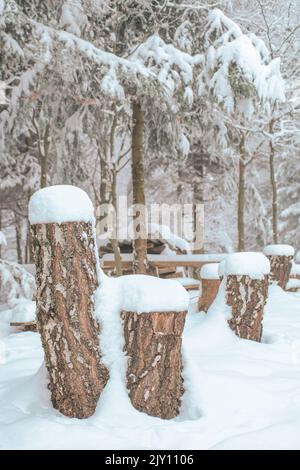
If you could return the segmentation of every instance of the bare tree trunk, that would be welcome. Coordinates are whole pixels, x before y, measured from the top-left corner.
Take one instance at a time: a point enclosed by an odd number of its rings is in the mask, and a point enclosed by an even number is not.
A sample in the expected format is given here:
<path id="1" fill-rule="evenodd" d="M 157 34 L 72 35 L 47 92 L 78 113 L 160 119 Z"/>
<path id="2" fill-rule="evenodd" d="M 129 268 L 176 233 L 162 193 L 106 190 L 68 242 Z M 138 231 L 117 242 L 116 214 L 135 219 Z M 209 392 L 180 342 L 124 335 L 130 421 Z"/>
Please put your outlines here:
<path id="1" fill-rule="evenodd" d="M 269 144 L 270 152 L 269 156 L 270 178 L 272 193 L 272 223 L 273 243 L 278 244 L 278 205 L 277 186 L 275 166 L 275 150 L 274 145 L 272 139 L 270 139 Z M 269 125 L 269 134 L 272 135 L 274 130 L 274 121 L 272 120 Z"/>
<path id="2" fill-rule="evenodd" d="M 239 337 L 260 342 L 262 334 L 264 308 L 268 295 L 268 275 L 262 280 L 251 279 L 248 275 L 228 275 L 226 283 L 226 297 L 227 303 L 231 308 L 232 313 L 231 318 L 228 322 L 229 326 Z"/>
<path id="3" fill-rule="evenodd" d="M 2 229 L 2 211 L 0 208 L 0 232 Z M 2 246 L 0 242 L 0 259 L 2 256 Z"/>
<path id="4" fill-rule="evenodd" d="M 30 225 L 29 220 L 27 220 L 26 242 L 25 251 L 25 263 L 28 264 L 34 263 L 32 245 L 32 241 Z M 29 191 L 28 193 L 28 197 L 27 206 L 29 203 L 29 201 L 31 197 L 31 191 Z"/>
<path id="5" fill-rule="evenodd" d="M 201 297 L 199 297 L 199 300 L 198 305 L 199 311 L 202 311 L 207 312 L 210 307 L 214 301 L 218 293 L 219 288 L 221 281 L 220 279 L 202 279 L 201 282 L 202 291 L 201 292 Z"/>
<path id="6" fill-rule="evenodd" d="M 145 193 L 144 170 L 144 113 L 140 102 L 135 100 L 132 103 L 132 118 L 133 122 L 132 139 L 132 174 L 133 196 L 133 203 L 145 207 Z M 147 254 L 147 237 L 143 239 L 143 235 L 145 236 L 146 223 L 145 212 L 141 211 L 137 211 L 135 218 L 139 220 L 139 224 L 135 225 L 136 232 L 133 242 L 133 251 L 134 255 L 133 268 L 134 272 L 142 274 L 146 273 L 148 267 Z M 140 232 L 141 237 L 137 236 Z"/>
<path id="7" fill-rule="evenodd" d="M 183 391 L 181 344 L 181 337 L 185 322 L 186 312 L 155 312 L 138 314 L 133 312 L 122 311 L 121 316 L 124 322 L 125 350 L 128 356 L 127 386 L 132 404 L 137 409 L 150 415 L 168 419 L 173 418 L 178 415 Z"/>
<path id="8" fill-rule="evenodd" d="M 193 251 L 194 254 L 200 254 L 204 252 L 203 239 L 204 239 L 203 234 L 204 230 L 203 223 L 203 214 L 201 210 L 200 212 L 198 207 L 204 204 L 204 176 L 205 162 L 207 161 L 208 157 L 207 153 L 202 145 L 201 141 L 198 141 L 192 154 L 193 166 L 193 228 L 195 236 L 195 245 Z"/>
<path id="9" fill-rule="evenodd" d="M 245 219 L 244 221 L 245 215 L 245 175 L 246 167 L 244 159 L 245 158 L 244 151 L 244 137 L 242 137 L 240 145 L 239 164 L 239 169 L 238 192 L 238 251 L 240 252 L 245 251 Z"/>
<path id="10" fill-rule="evenodd" d="M 36 109 L 33 113 L 32 119 L 32 123 L 36 132 L 37 141 L 39 154 L 39 158 L 41 171 L 40 180 L 40 187 L 43 188 L 47 186 L 48 184 L 49 160 L 50 133 L 50 126 L 47 122 L 43 135 L 41 135 L 41 131 L 39 126 L 38 119 L 42 106 L 42 102 L 39 102 Z"/>
<path id="11" fill-rule="evenodd" d="M 286 289 L 287 284 L 289 280 L 290 274 L 292 268 L 292 264 L 293 256 L 268 255 L 266 256 L 270 261 L 271 271 L 270 275 L 270 279 L 277 282 L 282 289 Z"/>
<path id="12" fill-rule="evenodd" d="M 23 263 L 22 251 L 21 234 L 21 226 L 19 217 L 16 213 L 15 215 L 15 226 L 16 242 L 16 246 L 18 263 L 21 264 Z"/>
<path id="13" fill-rule="evenodd" d="M 31 225 L 36 268 L 37 298 L 37 326 L 40 333 L 45 354 L 46 364 L 49 374 L 52 405 L 67 417 L 85 418 L 91 416 L 94 412 L 100 395 L 108 379 L 108 371 L 101 361 L 98 336 L 99 326 L 93 316 L 94 310 L 93 294 L 97 286 L 95 247 L 92 224 L 81 222 L 58 223 Z"/>
<path id="14" fill-rule="evenodd" d="M 118 223 L 118 211 L 117 188 L 117 176 L 116 165 L 117 164 L 113 163 L 112 168 L 112 177 L 111 192 L 112 204 L 114 208 L 115 212 L 115 232 L 117 236 Z M 118 239 L 116 235 L 116 237 L 110 240 L 112 245 L 115 261 L 115 267 L 116 275 L 120 277 L 123 273 L 122 264 L 122 259 Z M 117 114 L 115 113 L 114 119 L 111 132 L 111 141 L 110 145 L 111 151 L 111 160 L 114 162 L 115 157 L 114 152 L 115 134 L 117 123 Z"/>

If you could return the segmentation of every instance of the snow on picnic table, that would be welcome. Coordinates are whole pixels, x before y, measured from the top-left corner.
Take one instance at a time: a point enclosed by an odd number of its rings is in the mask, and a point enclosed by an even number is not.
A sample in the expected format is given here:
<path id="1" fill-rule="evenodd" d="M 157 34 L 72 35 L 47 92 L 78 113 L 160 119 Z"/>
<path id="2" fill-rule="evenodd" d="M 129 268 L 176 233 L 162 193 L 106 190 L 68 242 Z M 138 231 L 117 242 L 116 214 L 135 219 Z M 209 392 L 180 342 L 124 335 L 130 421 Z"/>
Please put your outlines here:
<path id="1" fill-rule="evenodd" d="M 9 312 L 0 312 L 2 337 L 1 345 L 0 384 L 0 449 L 7 449 L 117 449 L 300 449 L 300 294 L 286 293 L 276 285 L 270 287 L 270 297 L 267 303 L 262 344 L 240 339 L 227 327 L 223 317 L 215 311 L 210 314 L 189 313 L 183 337 L 185 392 L 181 415 L 173 420 L 163 420 L 145 415 L 119 400 L 118 396 L 108 397 L 110 389 L 105 389 L 94 416 L 86 420 L 68 419 L 52 409 L 44 386 L 45 378 L 42 368 L 43 354 L 38 334 L 29 332 L 23 333 L 5 332 L 4 327 L 7 323 Z"/>
<path id="2" fill-rule="evenodd" d="M 149 262 L 159 262 L 166 263 L 171 262 L 171 263 L 175 262 L 179 266 L 183 263 L 187 263 L 191 262 L 200 263 L 219 262 L 223 260 L 228 255 L 225 253 L 218 253 L 214 254 L 185 254 L 181 255 L 173 254 L 175 255 L 148 254 L 147 257 Z M 114 253 L 106 253 L 101 257 L 100 262 L 101 266 L 107 261 L 114 261 Z M 133 262 L 133 253 L 121 253 L 122 260 L 126 262 Z"/>

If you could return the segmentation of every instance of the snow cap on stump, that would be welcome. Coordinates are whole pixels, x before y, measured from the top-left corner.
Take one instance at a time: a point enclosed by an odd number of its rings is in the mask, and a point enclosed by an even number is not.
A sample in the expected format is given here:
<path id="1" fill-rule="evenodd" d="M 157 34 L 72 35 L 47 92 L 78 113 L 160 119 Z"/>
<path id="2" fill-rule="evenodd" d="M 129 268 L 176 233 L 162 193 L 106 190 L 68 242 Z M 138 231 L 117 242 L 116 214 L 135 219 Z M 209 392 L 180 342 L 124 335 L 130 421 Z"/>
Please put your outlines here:
<path id="1" fill-rule="evenodd" d="M 41 189 L 34 193 L 31 198 L 29 204 L 29 220 L 31 225 L 38 224 L 73 222 L 94 222 L 94 210 L 92 202 L 86 192 L 79 188 L 71 185 L 56 185 Z"/>
<path id="2" fill-rule="evenodd" d="M 121 285 L 121 289 L 124 294 L 122 301 L 122 310 L 139 313 L 162 312 L 180 312 L 188 309 L 189 299 L 188 293 L 183 286 L 171 279 L 163 279 L 152 276 L 140 275 L 129 275 L 127 276 L 122 276 L 119 281 Z"/>
<path id="3" fill-rule="evenodd" d="M 285 256 L 289 257 L 290 256 L 294 256 L 295 252 L 294 248 L 290 245 L 284 244 L 270 244 L 265 247 L 263 251 L 264 255 L 269 256 Z"/>
<path id="4" fill-rule="evenodd" d="M 238 275 L 246 275 L 253 279 L 263 279 L 266 274 L 267 276 L 270 272 L 270 263 L 268 259 L 264 254 L 255 252 L 236 252 L 238 253 L 228 254 L 226 257 L 220 264 L 219 269 L 219 276 Z"/>
<path id="5" fill-rule="evenodd" d="M 205 279 L 212 280 L 220 279 L 219 270 L 219 264 L 221 263 L 209 263 L 204 265 L 203 265 L 201 269 L 200 274 L 201 279 Z"/>

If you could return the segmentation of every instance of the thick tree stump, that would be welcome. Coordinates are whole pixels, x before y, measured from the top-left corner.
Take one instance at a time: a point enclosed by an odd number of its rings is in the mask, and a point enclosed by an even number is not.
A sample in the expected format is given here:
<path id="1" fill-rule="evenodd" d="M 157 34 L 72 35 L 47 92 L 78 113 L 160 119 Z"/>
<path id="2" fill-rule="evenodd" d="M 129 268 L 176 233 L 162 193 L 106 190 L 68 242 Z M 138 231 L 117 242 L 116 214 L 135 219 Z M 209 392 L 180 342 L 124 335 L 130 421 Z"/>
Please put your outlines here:
<path id="1" fill-rule="evenodd" d="M 202 266 L 200 273 L 202 290 L 201 288 L 201 297 L 199 297 L 198 307 L 200 312 L 201 311 L 207 312 L 210 307 L 214 301 L 218 293 L 219 288 L 221 281 L 219 274 L 219 263 L 210 263 Z"/>
<path id="2" fill-rule="evenodd" d="M 182 341 L 181 337 L 185 323 L 186 311 L 178 312 L 155 312 L 138 314 L 133 312 L 122 311 L 120 316 L 124 322 L 125 350 L 128 356 L 127 386 L 132 404 L 137 409 L 150 415 L 166 419 L 171 419 L 178 415 L 183 391 L 182 364 L 181 347 Z"/>
<path id="3" fill-rule="evenodd" d="M 219 288 L 221 281 L 220 279 L 202 279 L 201 284 L 202 288 L 201 295 L 199 298 L 198 307 L 200 312 L 202 311 L 207 312 L 210 307 L 214 301 L 218 293 Z"/>
<path id="4" fill-rule="evenodd" d="M 94 413 L 99 397 L 108 379 L 108 371 L 101 361 L 98 336 L 99 326 L 93 316 L 94 310 L 93 294 L 97 286 L 95 244 L 92 224 L 84 222 L 67 222 L 63 223 L 36 224 L 31 226 L 36 268 L 37 298 L 37 326 L 40 333 L 45 354 L 46 365 L 49 373 L 52 405 L 67 417 L 86 418 Z"/>
<path id="5" fill-rule="evenodd" d="M 270 280 L 276 282 L 282 289 L 286 289 L 287 284 L 289 280 L 292 267 L 293 256 L 271 255 L 267 255 L 270 262 L 271 269 L 270 276 Z"/>
<path id="6" fill-rule="evenodd" d="M 230 327 L 239 337 L 260 342 L 262 337 L 263 319 L 264 308 L 268 295 L 268 276 L 266 275 L 263 280 L 253 279 L 246 275 L 228 275 L 226 281 L 226 299 L 227 303 L 231 308 L 231 317 L 228 321 Z"/>

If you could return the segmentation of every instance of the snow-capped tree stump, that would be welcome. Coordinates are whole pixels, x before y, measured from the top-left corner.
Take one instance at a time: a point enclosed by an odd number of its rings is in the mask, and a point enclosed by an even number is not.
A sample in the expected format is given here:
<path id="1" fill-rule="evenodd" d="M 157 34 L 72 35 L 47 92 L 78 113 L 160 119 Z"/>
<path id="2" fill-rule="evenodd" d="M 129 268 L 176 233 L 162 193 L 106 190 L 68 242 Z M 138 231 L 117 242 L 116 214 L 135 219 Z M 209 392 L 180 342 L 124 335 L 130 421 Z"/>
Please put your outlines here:
<path id="1" fill-rule="evenodd" d="M 270 264 L 267 258 L 261 253 L 252 253 L 243 252 L 228 255 L 221 264 L 219 272 L 221 276 L 224 276 L 226 281 L 226 303 L 231 309 L 231 315 L 227 322 L 236 335 L 242 338 L 260 342 L 262 335 L 264 307 L 268 297 L 268 275 L 270 271 Z"/>
<path id="2" fill-rule="evenodd" d="M 66 416 L 86 419 L 94 413 L 100 395 L 108 379 L 108 371 L 101 361 L 98 333 L 99 325 L 93 316 L 94 310 L 93 295 L 98 283 L 96 269 L 96 258 L 93 219 L 93 206 L 87 195 L 78 188 L 54 186 L 38 191 L 31 199 L 29 208 L 34 254 L 36 266 L 37 300 L 37 327 L 41 337 L 50 381 L 49 386 L 53 406 Z M 41 207 L 45 212 L 39 212 Z M 78 221 L 68 221 L 73 219 Z"/>
<path id="3" fill-rule="evenodd" d="M 262 335 L 264 307 L 268 296 L 268 276 L 265 276 L 263 280 L 252 279 L 246 275 L 228 275 L 226 283 L 226 295 L 227 303 L 231 308 L 231 318 L 227 321 L 230 327 L 238 336 L 242 338 L 260 342 Z"/>
<path id="4" fill-rule="evenodd" d="M 212 263 L 204 265 L 201 269 L 200 273 L 201 283 L 201 296 L 199 296 L 198 307 L 199 311 L 207 312 L 210 307 L 214 301 L 218 293 L 219 288 L 221 281 L 218 272 L 219 263 Z"/>
<path id="5" fill-rule="evenodd" d="M 186 311 L 176 312 L 154 312 L 137 314 L 129 311 L 122 311 L 121 316 L 124 323 L 125 349 L 128 356 L 127 381 L 127 386 L 132 404 L 137 409 L 150 415 L 166 419 L 171 419 L 178 415 L 183 391 L 182 365 L 181 346 L 182 341 L 181 337 L 185 323 Z"/>
<path id="6" fill-rule="evenodd" d="M 270 276 L 270 280 L 276 282 L 282 289 L 286 289 L 287 284 L 289 280 L 292 267 L 292 263 L 294 255 L 294 248 L 289 245 L 269 245 L 264 248 L 264 253 L 268 258 L 270 262 L 271 269 Z"/>

